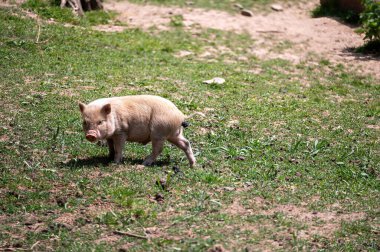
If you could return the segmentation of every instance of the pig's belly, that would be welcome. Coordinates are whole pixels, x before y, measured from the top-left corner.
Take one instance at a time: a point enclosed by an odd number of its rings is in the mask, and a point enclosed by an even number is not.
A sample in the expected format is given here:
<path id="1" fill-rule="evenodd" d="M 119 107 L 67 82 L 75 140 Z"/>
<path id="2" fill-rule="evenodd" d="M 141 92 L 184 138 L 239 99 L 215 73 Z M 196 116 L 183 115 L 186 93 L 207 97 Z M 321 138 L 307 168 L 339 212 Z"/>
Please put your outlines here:
<path id="1" fill-rule="evenodd" d="M 146 144 L 150 142 L 151 141 L 150 136 L 150 132 L 148 129 L 140 127 L 135 127 L 137 128 L 129 129 L 127 136 L 127 141 L 131 142 L 135 142 L 143 144 Z"/>

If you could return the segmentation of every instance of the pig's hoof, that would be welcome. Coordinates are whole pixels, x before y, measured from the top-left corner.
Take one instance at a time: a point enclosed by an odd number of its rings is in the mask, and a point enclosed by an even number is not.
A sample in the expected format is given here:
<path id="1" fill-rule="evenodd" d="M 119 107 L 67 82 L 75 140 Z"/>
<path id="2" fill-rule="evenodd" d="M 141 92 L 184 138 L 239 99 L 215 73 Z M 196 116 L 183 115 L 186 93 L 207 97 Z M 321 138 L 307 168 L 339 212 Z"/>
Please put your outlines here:
<path id="1" fill-rule="evenodd" d="M 190 161 L 189 164 L 192 169 L 196 164 L 196 161 L 194 160 L 195 161 Z"/>
<path id="2" fill-rule="evenodd" d="M 146 160 L 142 163 L 142 165 L 147 166 L 152 166 L 153 162 L 154 161 Z"/>
<path id="3" fill-rule="evenodd" d="M 122 164 L 122 160 L 114 160 L 114 163 L 117 164 Z"/>

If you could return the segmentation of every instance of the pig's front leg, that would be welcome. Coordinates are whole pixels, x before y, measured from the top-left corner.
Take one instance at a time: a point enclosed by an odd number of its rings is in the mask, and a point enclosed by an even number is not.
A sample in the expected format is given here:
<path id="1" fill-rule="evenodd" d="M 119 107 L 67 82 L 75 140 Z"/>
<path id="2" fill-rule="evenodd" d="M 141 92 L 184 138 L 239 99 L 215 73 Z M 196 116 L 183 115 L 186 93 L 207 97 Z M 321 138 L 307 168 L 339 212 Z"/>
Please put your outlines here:
<path id="1" fill-rule="evenodd" d="M 123 156 L 123 151 L 126 139 L 127 138 L 125 133 L 119 133 L 121 134 L 114 135 L 112 139 L 113 140 L 114 152 L 114 159 L 115 163 L 121 163 Z"/>
<path id="2" fill-rule="evenodd" d="M 112 138 L 111 139 L 107 139 L 107 142 L 109 150 L 109 157 L 112 161 L 113 160 L 115 156 L 115 153 L 114 142 Z"/>

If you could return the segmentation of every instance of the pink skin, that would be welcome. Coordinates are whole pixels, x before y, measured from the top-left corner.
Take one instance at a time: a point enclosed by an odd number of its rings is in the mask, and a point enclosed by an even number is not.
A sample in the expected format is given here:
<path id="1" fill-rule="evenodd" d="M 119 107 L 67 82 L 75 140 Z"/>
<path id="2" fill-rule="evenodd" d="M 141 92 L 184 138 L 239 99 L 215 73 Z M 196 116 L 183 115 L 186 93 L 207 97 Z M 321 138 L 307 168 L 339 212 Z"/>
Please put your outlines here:
<path id="1" fill-rule="evenodd" d="M 152 143 L 152 153 L 144 160 L 143 165 L 152 165 L 163 150 L 165 140 L 167 140 L 185 152 L 191 167 L 196 163 L 189 141 L 183 135 L 181 126 L 185 116 L 170 102 L 162 98 L 153 96 L 132 96 L 128 97 L 118 97 L 96 100 L 87 105 L 79 102 L 79 106 L 83 119 L 83 128 L 87 141 L 94 142 L 101 140 L 106 140 L 109 148 L 109 156 L 117 163 L 122 162 L 124 145 L 127 139 L 132 142 L 138 142 L 146 145 L 150 140 Z"/>

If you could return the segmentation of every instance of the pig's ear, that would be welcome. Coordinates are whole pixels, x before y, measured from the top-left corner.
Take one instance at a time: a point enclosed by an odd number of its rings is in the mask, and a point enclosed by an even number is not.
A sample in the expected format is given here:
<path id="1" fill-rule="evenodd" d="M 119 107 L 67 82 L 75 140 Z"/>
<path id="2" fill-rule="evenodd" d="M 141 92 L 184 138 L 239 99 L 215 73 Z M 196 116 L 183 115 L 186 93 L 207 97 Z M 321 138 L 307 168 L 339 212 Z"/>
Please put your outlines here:
<path id="1" fill-rule="evenodd" d="M 104 115 L 108 115 L 111 111 L 111 104 L 106 104 L 102 107 L 101 111 Z"/>
<path id="2" fill-rule="evenodd" d="M 79 107 L 82 114 L 86 106 L 84 103 L 80 102 L 78 103 L 79 105 Z"/>

